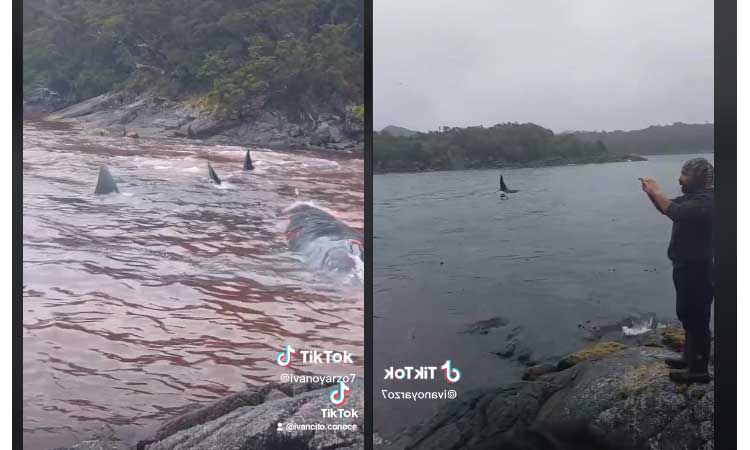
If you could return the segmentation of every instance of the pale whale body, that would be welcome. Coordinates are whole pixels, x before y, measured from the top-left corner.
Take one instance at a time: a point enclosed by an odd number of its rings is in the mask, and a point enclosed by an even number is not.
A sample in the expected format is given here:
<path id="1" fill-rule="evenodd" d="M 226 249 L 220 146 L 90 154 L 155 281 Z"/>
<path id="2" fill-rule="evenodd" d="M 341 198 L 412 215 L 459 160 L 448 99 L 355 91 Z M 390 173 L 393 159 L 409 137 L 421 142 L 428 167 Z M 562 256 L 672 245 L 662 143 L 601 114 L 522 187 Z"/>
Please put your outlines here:
<path id="1" fill-rule="evenodd" d="M 328 213 L 311 205 L 301 204 L 288 209 L 289 223 L 286 230 L 286 236 L 290 250 L 299 254 L 313 268 L 328 275 L 345 277 L 352 281 L 362 282 L 363 276 L 363 256 L 362 235 Z"/>

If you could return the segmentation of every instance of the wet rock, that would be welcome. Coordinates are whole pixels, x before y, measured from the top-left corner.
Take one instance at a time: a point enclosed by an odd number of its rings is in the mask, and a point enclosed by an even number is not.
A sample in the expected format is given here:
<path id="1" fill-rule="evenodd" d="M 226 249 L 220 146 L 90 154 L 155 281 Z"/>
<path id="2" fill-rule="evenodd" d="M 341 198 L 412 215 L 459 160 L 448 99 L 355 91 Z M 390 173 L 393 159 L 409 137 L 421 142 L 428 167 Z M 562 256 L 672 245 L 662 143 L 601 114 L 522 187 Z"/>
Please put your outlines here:
<path id="1" fill-rule="evenodd" d="M 60 120 L 81 119 L 88 123 L 93 127 L 99 127 L 100 121 L 96 120 L 90 122 L 82 118 L 98 113 L 107 114 L 105 113 L 119 106 L 116 95 L 108 94 L 103 94 L 54 112 L 48 116 L 48 120 Z"/>
<path id="2" fill-rule="evenodd" d="M 278 149 L 304 149 L 346 152 L 361 152 L 364 147 L 364 133 L 346 131 L 349 117 L 343 118 L 339 115 L 322 113 L 315 117 L 310 114 L 303 114 L 291 121 L 287 114 L 264 109 L 263 104 L 254 109 L 263 111 L 254 117 L 222 117 L 201 99 L 173 101 L 150 92 L 135 95 L 124 92 L 102 95 L 68 107 L 47 116 L 48 120 L 61 121 L 75 121 L 81 128 L 102 129 L 125 126 L 143 138 L 185 137 L 191 139 L 199 139 L 212 144 L 264 147 Z"/>
<path id="3" fill-rule="evenodd" d="M 486 334 L 492 329 L 506 326 L 508 323 L 507 319 L 500 317 L 495 317 L 490 319 L 482 320 L 472 323 L 464 327 L 458 334 Z"/>
<path id="4" fill-rule="evenodd" d="M 47 113 L 57 111 L 73 104 L 77 101 L 76 96 L 69 94 L 63 94 L 43 86 L 38 86 L 32 89 L 28 94 L 24 96 L 24 112 L 29 113 Z"/>
<path id="5" fill-rule="evenodd" d="M 364 116 L 357 106 L 352 106 L 346 109 L 346 116 L 344 120 L 343 134 L 354 141 L 362 141 L 364 138 L 364 133 L 365 129 L 364 124 Z"/>
<path id="6" fill-rule="evenodd" d="M 600 319 L 590 319 L 583 322 L 578 325 L 578 328 L 583 331 L 584 339 L 595 341 L 605 338 L 612 340 L 611 339 L 622 336 L 622 327 L 630 322 L 622 320 Z"/>
<path id="7" fill-rule="evenodd" d="M 114 433 L 108 430 L 102 430 L 94 435 L 92 438 L 70 447 L 54 449 L 57 450 L 131 450 L 132 448 L 117 438 Z"/>
<path id="8" fill-rule="evenodd" d="M 503 349 L 494 353 L 503 358 L 508 358 L 512 357 L 515 352 L 516 347 L 518 343 L 515 339 L 507 341 Z"/>
<path id="9" fill-rule="evenodd" d="M 107 440 L 91 439 L 93 440 L 88 440 L 76 445 L 69 447 L 57 449 L 55 450 L 131 450 L 131 448 L 125 444 L 119 441 L 111 441 Z"/>
<path id="10" fill-rule="evenodd" d="M 693 397 L 682 386 L 671 382 L 668 377 L 668 369 L 663 361 L 665 357 L 675 355 L 670 350 L 645 347 L 627 349 L 597 361 L 586 361 L 567 371 L 559 373 L 557 381 L 565 384 L 565 388 L 557 392 L 546 402 L 539 415 L 542 420 L 559 421 L 575 418 L 591 421 L 606 431 L 623 437 L 626 448 L 638 448 L 648 443 L 654 449 L 672 449 L 701 448 L 712 438 L 701 435 L 700 428 L 713 419 L 713 398 L 706 393 L 713 392 L 713 383 L 699 388 L 704 395 L 697 394 Z"/>
<path id="11" fill-rule="evenodd" d="M 190 138 L 204 138 L 221 132 L 225 127 L 221 121 L 209 115 L 205 115 L 195 119 L 189 124 L 187 133 Z"/>
<path id="12" fill-rule="evenodd" d="M 337 150 L 352 150 L 355 148 L 354 147 L 351 142 L 345 142 L 341 143 L 328 144 L 326 148 Z"/>
<path id="13" fill-rule="evenodd" d="M 242 407 L 259 405 L 269 400 L 281 397 L 289 397 L 320 388 L 320 385 L 298 384 L 285 384 L 271 383 L 266 385 L 252 387 L 242 392 L 230 395 L 206 406 L 198 406 L 193 410 L 182 415 L 164 424 L 155 434 L 153 440 L 161 440 L 177 432 L 218 418 Z"/>
<path id="14" fill-rule="evenodd" d="M 110 136 L 110 131 L 106 129 L 102 128 L 95 128 L 91 130 L 89 130 L 89 134 L 96 136 L 100 136 L 104 137 L 106 136 Z"/>
<path id="15" fill-rule="evenodd" d="M 553 373 L 558 371 L 556 364 L 544 363 L 546 364 L 541 364 L 532 366 L 526 369 L 523 374 L 522 379 L 528 381 L 533 381 L 546 374 Z"/>
<path id="16" fill-rule="evenodd" d="M 359 410 L 360 418 L 327 420 L 322 418 L 321 409 L 332 408 L 328 395 L 330 388 L 322 388 L 318 385 L 289 385 L 274 383 L 233 395 L 183 415 L 164 425 L 150 441 L 139 443 L 138 448 L 146 450 L 179 450 L 184 449 L 207 450 L 254 449 L 272 450 L 295 449 L 303 450 L 344 449 L 356 450 L 364 448 L 363 408 L 364 404 L 364 384 L 359 379 L 351 385 L 351 391 L 345 407 Z M 357 425 L 357 431 L 287 431 L 283 426 L 288 423 L 301 424 L 326 423 L 325 422 Z M 277 430 L 281 424 L 282 431 Z"/>
<path id="17" fill-rule="evenodd" d="M 501 350 L 492 353 L 504 359 L 511 359 L 527 366 L 532 366 L 538 363 L 533 356 L 532 350 L 518 338 L 522 328 L 516 325 L 508 334 L 504 346 Z M 489 325 L 504 325 L 508 323 L 502 318 L 495 318 L 495 320 L 500 319 L 499 321 L 495 322 L 481 323 L 473 324 L 475 327 L 477 324 L 485 326 Z M 486 334 L 489 332 L 486 329 L 479 332 L 481 334 Z"/>
<path id="18" fill-rule="evenodd" d="M 531 350 L 524 348 L 516 357 L 517 361 L 528 366 L 532 366 L 536 364 L 536 361 L 533 359 Z"/>
<path id="19" fill-rule="evenodd" d="M 266 385 L 251 387 L 245 391 L 228 396 L 207 405 L 198 404 L 188 407 L 188 411 L 165 423 L 151 438 L 131 446 L 121 441 L 110 432 L 104 431 L 77 445 L 55 450 L 242 450 L 328 450 L 332 449 L 359 450 L 364 449 L 364 383 L 359 379 L 352 383 L 347 403 L 340 408 L 353 408 L 359 412 L 360 418 L 323 419 L 321 409 L 336 409 L 329 401 L 330 386 L 316 384 L 270 383 Z M 288 423 L 301 424 L 330 423 L 355 425 L 357 430 L 287 431 L 283 425 Z"/>
<path id="20" fill-rule="evenodd" d="M 337 127 L 330 127 L 329 130 L 330 137 L 329 139 L 329 143 L 333 143 L 335 144 L 340 143 L 343 139 L 343 135 L 341 129 Z"/>
<path id="21" fill-rule="evenodd" d="M 561 359 L 557 364 L 558 370 L 563 370 L 571 367 L 583 361 L 601 359 L 611 354 L 627 348 L 626 345 L 616 342 L 605 342 L 595 344 L 571 354 Z"/>
<path id="22" fill-rule="evenodd" d="M 121 124 L 128 124 L 132 122 L 138 117 L 139 113 L 138 109 L 134 108 L 132 109 L 128 109 L 123 112 L 118 121 Z"/>
<path id="23" fill-rule="evenodd" d="M 529 426 L 534 422 L 536 414 L 549 394 L 549 389 L 544 383 L 522 382 L 501 387 L 470 392 L 449 404 L 436 415 L 422 425 L 409 429 L 389 442 L 387 448 L 406 450 L 425 450 L 470 449 L 494 435 L 511 431 L 519 426 Z"/>
<path id="24" fill-rule="evenodd" d="M 327 122 L 322 122 L 313 133 L 310 138 L 310 143 L 313 145 L 322 145 L 341 142 L 343 138 L 340 128 L 331 125 Z"/>
<path id="25" fill-rule="evenodd" d="M 654 450 L 713 449 L 713 383 L 687 387 L 670 382 L 663 358 L 676 355 L 670 349 L 638 346 L 598 354 L 600 357 L 581 360 L 572 367 L 558 372 L 548 372 L 552 367 L 545 367 L 545 374 L 534 381 L 519 382 L 499 387 L 471 392 L 441 409 L 433 418 L 390 439 L 388 448 L 401 449 L 457 450 L 511 448 L 511 444 L 519 445 L 530 432 L 541 429 L 576 449 L 594 448 L 601 450 L 620 448 L 626 450 L 647 448 Z M 575 436 L 588 434 L 588 445 L 575 445 Z M 595 436 L 599 439 L 610 438 L 592 447 L 590 443 Z M 566 429 L 576 432 L 566 435 Z"/>

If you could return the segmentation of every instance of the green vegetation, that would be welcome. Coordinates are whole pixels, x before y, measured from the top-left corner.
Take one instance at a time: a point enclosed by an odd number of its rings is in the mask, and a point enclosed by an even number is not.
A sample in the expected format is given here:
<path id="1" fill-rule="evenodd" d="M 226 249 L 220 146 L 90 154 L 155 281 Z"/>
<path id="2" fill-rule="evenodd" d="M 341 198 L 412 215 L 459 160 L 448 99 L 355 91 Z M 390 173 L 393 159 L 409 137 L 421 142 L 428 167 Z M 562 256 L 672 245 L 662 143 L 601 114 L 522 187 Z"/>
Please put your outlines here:
<path id="1" fill-rule="evenodd" d="M 318 112 L 335 112 L 343 116 L 347 107 L 361 104 L 363 96 L 363 1 L 348 0 L 24 0 L 23 32 L 24 57 L 23 78 L 25 94 L 40 85 L 81 100 L 117 89 L 126 89 L 136 92 L 155 88 L 160 95 L 175 99 L 201 97 L 229 117 L 244 117 L 268 108 L 284 111 L 292 117 Z"/>
<path id="2" fill-rule="evenodd" d="M 596 360 L 604 358 L 614 353 L 627 348 L 627 346 L 623 344 L 615 342 L 601 342 L 578 351 L 565 357 L 558 362 L 557 367 L 558 370 L 564 370 L 577 364 L 583 361 L 592 360 Z"/>
<path id="3" fill-rule="evenodd" d="M 364 120 L 365 116 L 365 108 L 363 104 L 359 104 L 361 105 L 356 105 L 353 109 L 353 113 L 356 118 L 360 120 Z"/>
<path id="4" fill-rule="evenodd" d="M 398 171 L 449 170 L 497 167 L 507 165 L 519 165 L 603 162 L 615 160 L 619 156 L 610 154 L 602 142 L 586 142 L 572 135 L 556 135 L 550 130 L 534 124 L 505 123 L 486 128 L 481 126 L 464 128 L 444 128 L 440 131 L 413 134 L 400 133 L 396 136 L 387 131 L 374 134 L 374 169 L 381 172 Z"/>
<path id="5" fill-rule="evenodd" d="M 682 351 L 684 347 L 685 341 L 685 334 L 684 329 L 677 327 L 668 327 L 662 331 L 662 340 L 663 344 L 675 351 Z"/>
<path id="6" fill-rule="evenodd" d="M 593 132 L 574 132 L 576 136 L 587 141 L 602 141 L 612 152 L 629 153 L 644 155 L 695 153 L 704 152 L 713 152 L 714 146 L 714 124 L 687 124 L 678 122 L 671 125 L 663 126 L 651 126 L 645 129 L 629 131 Z"/>

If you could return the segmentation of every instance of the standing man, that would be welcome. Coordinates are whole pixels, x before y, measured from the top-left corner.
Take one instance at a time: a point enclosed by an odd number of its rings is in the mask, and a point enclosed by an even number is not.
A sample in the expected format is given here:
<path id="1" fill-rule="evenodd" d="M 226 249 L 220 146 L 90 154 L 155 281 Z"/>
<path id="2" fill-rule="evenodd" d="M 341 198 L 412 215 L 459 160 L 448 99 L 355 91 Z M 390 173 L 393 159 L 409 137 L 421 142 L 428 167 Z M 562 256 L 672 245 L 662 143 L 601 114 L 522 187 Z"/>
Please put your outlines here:
<path id="1" fill-rule="evenodd" d="M 710 322 L 711 305 L 713 298 L 712 270 L 713 264 L 713 242 L 714 176 L 713 166 L 704 158 L 695 158 L 684 163 L 679 181 L 684 195 L 671 200 L 665 197 L 654 179 L 641 178 L 642 187 L 657 210 L 671 219 L 673 224 L 668 256 L 673 264 L 673 278 L 676 294 L 676 305 L 677 315 L 685 331 L 685 342 L 683 354 L 680 358 L 667 358 L 666 362 L 672 369 L 669 376 L 673 381 L 688 383 L 694 382 L 703 383 L 710 381 L 708 370 L 711 343 Z"/>

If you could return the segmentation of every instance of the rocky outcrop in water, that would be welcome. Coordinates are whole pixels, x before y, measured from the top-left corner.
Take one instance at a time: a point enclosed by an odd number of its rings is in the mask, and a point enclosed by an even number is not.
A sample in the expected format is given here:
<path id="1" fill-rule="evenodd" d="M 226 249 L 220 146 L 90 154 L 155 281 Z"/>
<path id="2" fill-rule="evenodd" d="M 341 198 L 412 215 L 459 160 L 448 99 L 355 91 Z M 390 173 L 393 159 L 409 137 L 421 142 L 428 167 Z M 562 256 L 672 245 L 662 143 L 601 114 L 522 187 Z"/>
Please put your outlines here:
<path id="1" fill-rule="evenodd" d="M 32 89 L 28 94 L 24 96 L 23 107 L 24 113 L 31 114 L 47 113 L 59 110 L 73 104 L 77 101 L 76 97 L 70 94 L 63 94 L 43 86 L 39 86 Z"/>
<path id="2" fill-rule="evenodd" d="M 321 409 L 332 409 L 328 395 L 331 388 L 313 384 L 287 384 L 275 383 L 251 388 L 243 392 L 231 395 L 206 406 L 199 406 L 164 424 L 151 439 L 129 446 L 110 436 L 101 436 L 63 450 L 284 450 L 359 450 L 364 448 L 364 385 L 358 378 L 351 386 L 351 390 L 345 408 L 356 408 L 359 412 L 360 418 L 323 419 Z M 285 428 L 288 423 L 300 424 L 353 424 L 357 426 L 357 431 L 290 431 Z"/>
<path id="3" fill-rule="evenodd" d="M 671 382 L 663 358 L 675 355 L 681 344 L 679 329 L 650 330 L 641 337 L 643 344 L 599 343 L 568 356 L 528 381 L 475 391 L 447 405 L 435 417 L 389 441 L 383 441 L 379 447 L 406 450 L 456 450 L 484 448 L 509 448 L 515 441 L 519 448 L 540 448 L 535 446 L 521 447 L 529 429 L 554 430 L 556 424 L 585 424 L 609 441 L 596 445 L 598 449 L 643 449 L 658 450 L 713 449 L 713 417 L 714 405 L 713 382 L 707 384 L 681 385 Z M 558 448 L 588 448 L 571 444 Z M 562 443 L 568 439 L 558 434 Z"/>
<path id="4" fill-rule="evenodd" d="M 296 149 L 329 150 L 348 152 L 362 152 L 364 147 L 364 124 L 351 107 L 343 116 L 327 113 L 320 113 L 315 116 L 308 114 L 292 118 L 278 111 L 264 111 L 249 119 L 234 119 L 222 118 L 216 113 L 198 102 L 176 101 L 150 93 L 137 95 L 122 92 L 101 95 L 48 115 L 47 120 L 75 122 L 97 135 L 107 134 L 114 136 L 135 136 L 143 138 L 181 138 L 196 139 L 215 144 L 253 146 L 277 149 Z"/>

